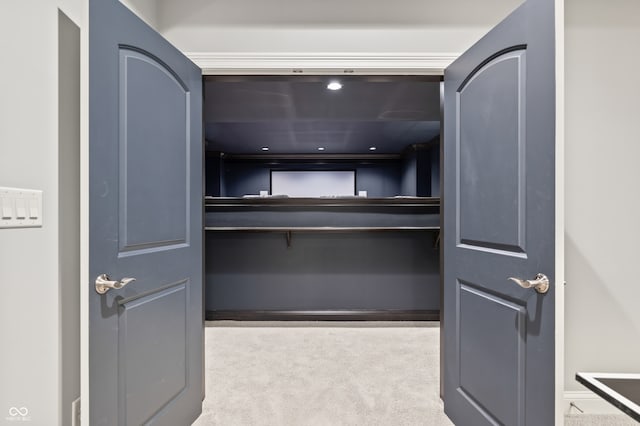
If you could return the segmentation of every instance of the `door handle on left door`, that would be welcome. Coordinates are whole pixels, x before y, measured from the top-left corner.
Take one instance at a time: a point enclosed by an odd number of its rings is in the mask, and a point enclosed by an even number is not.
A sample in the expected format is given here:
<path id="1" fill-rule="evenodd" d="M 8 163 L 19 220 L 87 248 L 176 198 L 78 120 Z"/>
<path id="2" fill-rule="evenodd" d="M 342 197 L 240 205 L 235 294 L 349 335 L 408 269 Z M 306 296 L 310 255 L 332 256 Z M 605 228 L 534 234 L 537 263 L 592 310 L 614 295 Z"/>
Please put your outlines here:
<path id="1" fill-rule="evenodd" d="M 134 278 L 124 278 L 119 281 L 112 281 L 107 274 L 101 274 L 96 278 L 95 285 L 96 292 L 100 294 L 105 294 L 108 290 L 112 289 L 119 289 L 137 280 Z"/>
<path id="2" fill-rule="evenodd" d="M 509 280 L 513 281 L 523 288 L 533 288 L 539 293 L 543 294 L 547 292 L 549 288 L 550 282 L 547 276 L 539 272 L 533 280 L 524 280 L 519 278 L 509 277 Z"/>

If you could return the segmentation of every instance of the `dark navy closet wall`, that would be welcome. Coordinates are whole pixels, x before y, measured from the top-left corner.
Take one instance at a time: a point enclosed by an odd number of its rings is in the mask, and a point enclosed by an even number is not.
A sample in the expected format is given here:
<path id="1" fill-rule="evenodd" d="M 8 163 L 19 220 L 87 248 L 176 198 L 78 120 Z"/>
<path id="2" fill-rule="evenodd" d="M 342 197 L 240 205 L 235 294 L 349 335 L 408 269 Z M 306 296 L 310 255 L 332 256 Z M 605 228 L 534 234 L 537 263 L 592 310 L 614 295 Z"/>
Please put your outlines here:
<path id="1" fill-rule="evenodd" d="M 434 142 L 426 145 L 418 145 L 410 147 L 404 154 L 402 160 L 400 187 L 402 195 L 430 197 L 438 197 L 440 192 L 440 163 L 439 144 Z"/>
<path id="2" fill-rule="evenodd" d="M 438 311 L 440 303 L 439 249 L 434 248 L 438 230 L 321 232 L 292 231 L 288 245 L 286 232 L 243 231 L 206 231 L 206 311 L 211 312 L 292 311 Z M 309 160 L 257 160 L 209 155 L 207 162 L 207 196 L 238 197 L 270 190 L 270 170 L 356 170 L 356 191 L 366 191 L 369 198 L 403 195 L 437 196 L 439 192 L 439 169 L 433 169 L 439 162 L 438 145 L 417 150 L 408 150 L 403 158 L 372 160 L 327 160 L 322 163 Z M 362 217 L 373 213 L 368 211 Z"/>
<path id="3" fill-rule="evenodd" d="M 409 150 L 402 159 L 401 190 L 401 195 L 410 195 L 415 196 L 417 193 L 417 164 L 418 162 L 416 150 Z"/>
<path id="4" fill-rule="evenodd" d="M 440 197 L 440 145 L 438 144 L 431 148 L 430 153 L 430 171 L 429 169 L 431 184 L 431 197 Z"/>
<path id="5" fill-rule="evenodd" d="M 399 161 L 381 161 L 364 163 L 344 162 L 336 162 L 321 164 L 313 163 L 291 162 L 284 163 L 244 162 L 229 161 L 224 163 L 222 176 L 224 183 L 221 195 L 229 197 L 239 197 L 250 194 L 257 194 L 261 191 L 270 191 L 270 170 L 356 170 L 356 191 L 366 190 L 369 197 L 388 197 L 400 195 L 400 187 L 401 165 Z"/>
<path id="6" fill-rule="evenodd" d="M 221 196 L 221 187 L 223 183 L 220 178 L 221 176 L 221 172 L 222 160 L 219 153 L 207 153 L 205 159 L 205 195 L 210 196 L 217 197 Z"/>
<path id="7" fill-rule="evenodd" d="M 288 248 L 284 233 L 246 233 L 208 232 L 206 240 L 206 307 L 207 311 L 224 310 L 439 310 L 439 271 L 438 250 L 434 248 L 434 231 L 409 232 L 401 231 L 371 233 L 294 233 Z"/>

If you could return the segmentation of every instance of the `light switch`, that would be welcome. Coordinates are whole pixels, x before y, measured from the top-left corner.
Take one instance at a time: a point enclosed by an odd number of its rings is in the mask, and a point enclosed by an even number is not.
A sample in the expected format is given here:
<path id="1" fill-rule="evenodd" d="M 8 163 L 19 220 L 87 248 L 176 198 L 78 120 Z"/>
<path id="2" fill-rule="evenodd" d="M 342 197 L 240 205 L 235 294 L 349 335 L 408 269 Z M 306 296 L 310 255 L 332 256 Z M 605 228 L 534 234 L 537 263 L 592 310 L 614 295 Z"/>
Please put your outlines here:
<path id="1" fill-rule="evenodd" d="M 20 198 L 16 198 L 18 199 L 15 199 L 16 211 L 16 219 L 21 220 L 26 219 L 26 213 L 25 200 Z"/>
<path id="2" fill-rule="evenodd" d="M 40 190 L 0 187 L 0 228 L 27 228 L 42 227 L 42 191 Z"/>
<path id="3" fill-rule="evenodd" d="M 39 203 L 37 199 L 33 199 L 29 200 L 30 205 L 29 208 L 29 218 L 32 219 L 37 219 L 39 216 Z"/>
<path id="4" fill-rule="evenodd" d="M 3 197 L 1 201 L 2 207 L 2 219 L 7 220 L 12 219 L 13 217 L 13 212 L 12 199 L 7 197 Z"/>

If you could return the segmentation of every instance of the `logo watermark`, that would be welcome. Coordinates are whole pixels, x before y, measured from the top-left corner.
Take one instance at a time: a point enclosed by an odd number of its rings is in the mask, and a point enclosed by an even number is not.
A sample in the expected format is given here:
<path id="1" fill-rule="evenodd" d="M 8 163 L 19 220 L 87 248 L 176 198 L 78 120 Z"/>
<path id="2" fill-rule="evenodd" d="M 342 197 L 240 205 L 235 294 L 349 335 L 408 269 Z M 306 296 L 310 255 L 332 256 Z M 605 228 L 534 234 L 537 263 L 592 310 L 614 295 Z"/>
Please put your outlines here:
<path id="1" fill-rule="evenodd" d="M 29 415 L 29 411 L 27 407 L 18 407 L 14 406 L 9 408 L 8 413 L 9 416 L 5 418 L 8 421 L 31 421 L 31 417 Z"/>

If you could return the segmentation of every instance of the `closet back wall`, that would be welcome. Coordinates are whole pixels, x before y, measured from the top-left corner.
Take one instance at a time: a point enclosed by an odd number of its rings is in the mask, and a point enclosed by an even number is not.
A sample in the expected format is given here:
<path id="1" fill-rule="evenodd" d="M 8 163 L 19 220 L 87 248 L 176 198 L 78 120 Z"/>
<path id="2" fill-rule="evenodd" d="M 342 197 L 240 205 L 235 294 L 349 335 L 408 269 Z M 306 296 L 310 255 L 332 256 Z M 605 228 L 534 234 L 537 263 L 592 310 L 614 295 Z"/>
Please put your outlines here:
<path id="1" fill-rule="evenodd" d="M 439 266 L 438 249 L 434 248 L 433 231 L 386 231 L 361 233 L 307 233 L 293 232 L 290 248 L 283 233 L 266 233 L 206 232 L 206 308 L 208 317 L 215 311 L 298 311 L 365 310 L 430 311 L 435 314 L 439 309 Z"/>
<path id="2" fill-rule="evenodd" d="M 344 162 L 327 164 L 292 162 L 282 163 L 225 161 L 221 178 L 220 195 L 230 197 L 241 197 L 248 194 L 259 194 L 261 190 L 270 190 L 270 170 L 356 170 L 356 191 L 367 191 L 369 197 L 390 197 L 398 195 L 402 195 L 400 186 L 401 168 L 399 161 L 380 161 L 365 163 Z"/>
<path id="3" fill-rule="evenodd" d="M 367 311 L 392 311 L 393 315 L 418 315 L 422 318 L 437 319 L 440 298 L 439 251 L 435 246 L 436 230 L 414 231 L 399 230 L 371 231 L 310 232 L 218 231 L 208 230 L 206 234 L 205 266 L 206 274 L 206 310 L 208 319 L 216 319 L 263 318 L 264 312 L 314 313 L 323 316 L 334 311 Z M 416 195 L 416 180 L 419 173 L 413 168 L 413 184 L 403 193 L 402 183 L 407 163 L 400 158 L 355 160 L 259 159 L 242 159 L 210 153 L 207 159 L 207 196 L 240 197 L 270 189 L 271 170 L 356 170 L 356 191 L 367 191 L 368 197 L 393 197 L 399 195 Z M 428 163 L 424 162 L 426 173 L 430 172 Z"/>

